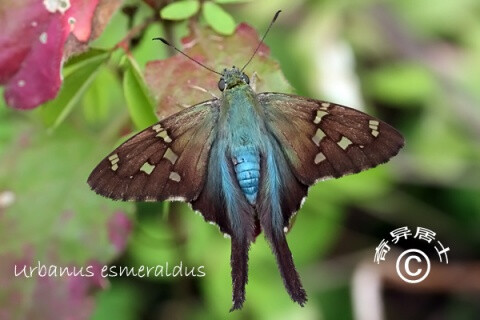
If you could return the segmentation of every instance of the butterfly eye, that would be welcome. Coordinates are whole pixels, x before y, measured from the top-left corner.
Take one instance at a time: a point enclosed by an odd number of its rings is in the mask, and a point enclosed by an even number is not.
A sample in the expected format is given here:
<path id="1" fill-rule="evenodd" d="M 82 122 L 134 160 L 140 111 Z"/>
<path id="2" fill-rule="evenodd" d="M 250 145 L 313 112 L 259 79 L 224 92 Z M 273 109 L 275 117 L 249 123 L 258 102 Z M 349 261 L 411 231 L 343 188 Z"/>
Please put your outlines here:
<path id="1" fill-rule="evenodd" d="M 220 91 L 224 91 L 225 87 L 225 82 L 223 78 L 221 79 L 220 79 L 218 83 L 218 87 Z"/>
<path id="2" fill-rule="evenodd" d="M 244 73 L 243 72 L 242 76 L 245 82 L 248 84 L 250 83 L 249 77 Z"/>

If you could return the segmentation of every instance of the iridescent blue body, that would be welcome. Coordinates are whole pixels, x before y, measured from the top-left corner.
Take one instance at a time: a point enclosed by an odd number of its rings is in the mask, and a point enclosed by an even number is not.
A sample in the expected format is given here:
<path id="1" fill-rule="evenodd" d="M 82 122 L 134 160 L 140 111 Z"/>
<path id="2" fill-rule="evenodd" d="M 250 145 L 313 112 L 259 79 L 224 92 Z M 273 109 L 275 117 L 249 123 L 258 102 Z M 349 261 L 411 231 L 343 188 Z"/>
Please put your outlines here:
<path id="1" fill-rule="evenodd" d="M 273 229 L 279 233 L 283 233 L 283 223 L 280 205 L 280 188 L 281 180 L 278 165 L 272 145 L 268 138 L 269 134 L 266 127 L 264 110 L 258 100 L 257 95 L 248 84 L 244 81 L 243 74 L 240 70 L 235 68 L 226 71 L 223 78 L 228 85 L 223 94 L 218 126 L 219 130 L 218 140 L 220 148 L 218 162 L 222 163 L 221 178 L 221 187 L 225 200 L 233 230 L 240 238 L 248 236 L 239 216 L 241 207 L 245 198 L 251 206 L 257 205 L 257 199 L 260 186 L 260 176 L 266 176 L 266 188 L 272 207 Z M 237 197 L 234 191 L 237 183 L 244 197 Z M 233 165 L 235 182 L 229 169 Z M 264 166 L 260 165 L 262 156 L 266 160 Z"/>
<path id="2" fill-rule="evenodd" d="M 232 150 L 233 161 L 237 180 L 243 192 L 250 204 L 254 205 L 257 197 L 260 174 L 260 157 L 258 151 L 256 151 L 253 145 L 245 145 Z"/>
<path id="3" fill-rule="evenodd" d="M 222 79 L 226 86 L 223 91 L 215 141 L 212 147 L 209 168 L 220 167 L 220 171 L 214 171 L 208 175 L 207 190 L 220 192 L 220 198 L 210 197 L 225 205 L 232 241 L 232 273 L 234 289 L 234 309 L 240 308 L 244 299 L 244 291 L 247 280 L 247 265 L 249 245 L 262 228 L 271 243 L 279 264 L 282 275 L 286 282 L 287 289 L 294 300 L 302 304 L 306 301 L 306 296 L 301 284 L 285 239 L 284 226 L 286 222 L 282 212 L 281 202 L 282 194 L 285 194 L 285 180 L 294 179 L 282 153 L 267 127 L 265 110 L 255 93 L 249 85 L 247 77 L 238 69 L 234 68 L 224 71 Z"/>
<path id="4" fill-rule="evenodd" d="M 224 93 L 221 121 L 224 120 L 224 128 L 227 132 L 227 136 L 230 156 L 234 166 L 237 180 L 243 192 L 250 204 L 255 204 L 258 191 L 258 187 L 260 174 L 260 152 L 264 149 L 261 138 L 262 136 L 260 128 L 262 125 L 262 120 L 259 115 L 258 103 L 255 103 L 255 95 L 248 85 L 240 85 Z"/>

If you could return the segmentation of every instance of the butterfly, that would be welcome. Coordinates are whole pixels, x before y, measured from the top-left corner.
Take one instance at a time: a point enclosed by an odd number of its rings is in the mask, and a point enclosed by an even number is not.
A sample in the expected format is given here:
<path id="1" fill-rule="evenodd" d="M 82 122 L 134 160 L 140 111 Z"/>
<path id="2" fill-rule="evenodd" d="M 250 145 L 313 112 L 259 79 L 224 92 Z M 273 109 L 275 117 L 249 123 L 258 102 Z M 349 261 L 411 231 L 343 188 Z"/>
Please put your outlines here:
<path id="1" fill-rule="evenodd" d="M 203 66 L 221 76 L 218 85 L 221 96 L 187 108 L 143 130 L 122 144 L 99 163 L 88 178 L 88 183 L 96 193 L 115 200 L 132 201 L 185 201 L 202 214 L 205 220 L 217 224 L 222 232 L 231 237 L 231 259 L 233 295 L 233 310 L 242 308 L 245 298 L 245 288 L 248 278 L 248 251 L 252 243 L 262 230 L 275 256 L 286 289 L 292 300 L 303 306 L 308 299 L 299 277 L 286 238 L 286 232 L 291 229 L 292 218 L 300 208 L 307 195 L 309 187 L 319 181 L 360 172 L 386 162 L 398 153 L 405 143 L 402 135 L 392 127 L 384 122 L 357 110 L 336 104 L 289 94 L 268 92 L 257 93 L 251 88 L 249 77 L 242 71 L 248 63 L 241 69 L 233 67 L 220 73 Z M 278 11 L 268 29 L 278 16 Z"/>

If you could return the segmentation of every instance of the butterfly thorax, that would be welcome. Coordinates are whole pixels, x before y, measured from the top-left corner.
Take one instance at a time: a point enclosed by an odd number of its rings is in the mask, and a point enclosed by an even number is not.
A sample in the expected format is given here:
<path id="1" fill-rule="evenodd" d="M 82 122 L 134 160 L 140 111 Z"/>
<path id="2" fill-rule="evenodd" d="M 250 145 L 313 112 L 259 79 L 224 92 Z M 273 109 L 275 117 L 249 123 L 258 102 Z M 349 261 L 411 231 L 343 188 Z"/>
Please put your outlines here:
<path id="1" fill-rule="evenodd" d="M 248 84 L 241 83 L 224 91 L 222 110 L 225 126 L 230 146 L 227 157 L 232 162 L 238 184 L 250 204 L 255 205 L 259 187 L 260 171 L 260 154 L 263 149 L 262 140 L 262 129 L 264 125 L 259 113 L 259 104 L 255 94 Z"/>
<path id="2" fill-rule="evenodd" d="M 248 76 L 239 69 L 234 66 L 230 69 L 224 69 L 222 76 L 219 82 L 219 86 L 220 90 L 225 90 L 231 89 L 237 86 L 247 85 L 249 84 L 249 80 Z"/>

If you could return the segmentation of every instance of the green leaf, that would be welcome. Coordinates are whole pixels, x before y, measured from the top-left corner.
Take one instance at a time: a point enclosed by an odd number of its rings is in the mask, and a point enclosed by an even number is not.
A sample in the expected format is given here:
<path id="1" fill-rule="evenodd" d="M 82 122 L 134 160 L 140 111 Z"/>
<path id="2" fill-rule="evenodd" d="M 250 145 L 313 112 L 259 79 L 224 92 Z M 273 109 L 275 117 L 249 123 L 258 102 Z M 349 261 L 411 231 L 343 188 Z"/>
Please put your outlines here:
<path id="1" fill-rule="evenodd" d="M 121 83 L 113 70 L 105 67 L 100 70 L 96 78 L 86 92 L 83 97 L 82 101 L 83 113 L 87 122 L 93 124 L 104 124 L 111 121 L 111 119 L 119 109 L 124 107 L 125 103 L 122 94 L 122 88 Z M 108 87 L 108 91 L 104 89 Z"/>
<path id="2" fill-rule="evenodd" d="M 91 50 L 73 59 L 66 65 L 63 72 L 65 77 L 63 85 L 57 97 L 53 100 L 46 103 L 39 108 L 40 114 L 46 125 L 53 129 L 59 126 L 71 112 L 92 82 L 95 78 L 102 66 L 110 56 L 110 52 L 99 50 Z"/>
<path id="3" fill-rule="evenodd" d="M 187 0 L 183 1 L 174 2 L 164 7 L 160 12 L 161 18 L 168 20 L 182 20 L 187 19 L 197 13 L 199 9 L 200 5 L 197 0 Z"/>
<path id="4" fill-rule="evenodd" d="M 128 57 L 127 62 L 127 68 L 124 74 L 123 84 L 125 97 L 126 99 L 128 109 L 133 122 L 137 129 L 142 129 L 158 121 L 158 119 L 154 112 L 154 103 L 151 98 L 147 89 L 139 68 L 133 57 Z"/>
<path id="5" fill-rule="evenodd" d="M 225 35 L 230 35 L 234 32 L 236 24 L 232 16 L 215 3 L 208 1 L 203 4 L 203 15 L 207 23 L 218 33 Z"/>

